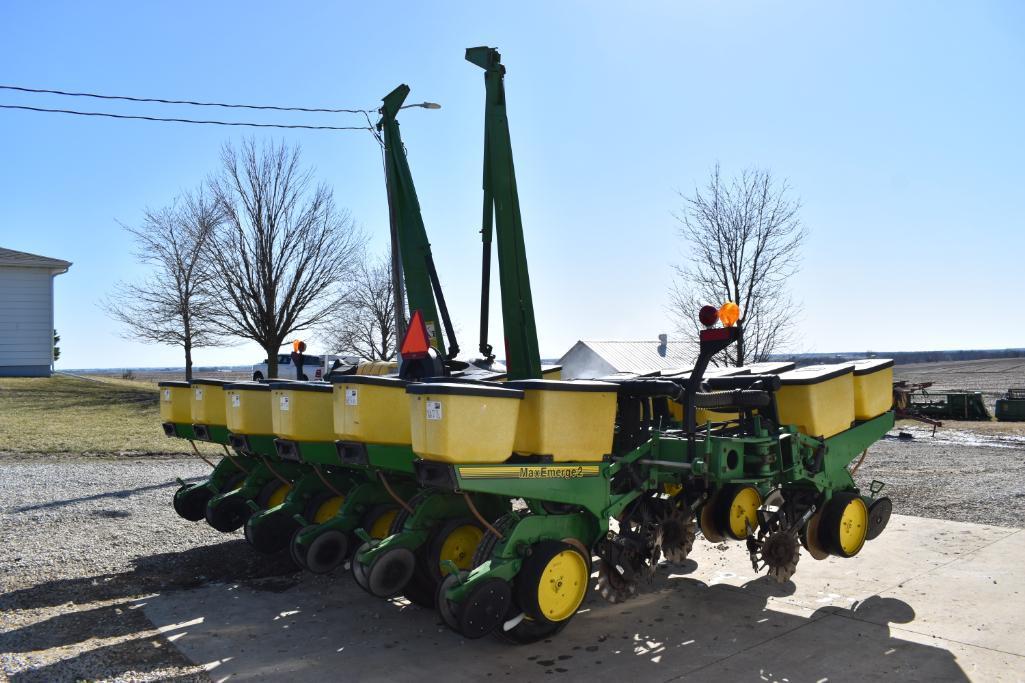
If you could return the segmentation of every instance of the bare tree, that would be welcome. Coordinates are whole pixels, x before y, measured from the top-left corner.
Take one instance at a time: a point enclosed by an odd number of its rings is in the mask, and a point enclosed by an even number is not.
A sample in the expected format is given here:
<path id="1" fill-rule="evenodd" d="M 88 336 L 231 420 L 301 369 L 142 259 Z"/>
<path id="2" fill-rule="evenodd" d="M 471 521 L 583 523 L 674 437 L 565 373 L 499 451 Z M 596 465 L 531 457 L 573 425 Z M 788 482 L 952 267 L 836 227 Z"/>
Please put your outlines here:
<path id="1" fill-rule="evenodd" d="M 184 349 L 186 379 L 192 379 L 192 352 L 194 348 L 222 345 L 225 339 L 217 333 L 212 317 L 216 305 L 212 288 L 214 276 L 204 253 L 221 218 L 218 202 L 201 188 L 198 192 L 182 194 L 172 205 L 159 210 L 147 210 L 139 228 L 124 226 L 136 242 L 135 257 L 153 268 L 150 275 L 138 282 L 119 282 L 114 292 L 101 302 L 101 307 L 112 317 L 125 325 L 130 336 L 145 342 L 178 346 Z"/>
<path id="2" fill-rule="evenodd" d="M 394 288 L 389 257 L 374 261 L 363 261 L 358 265 L 346 297 L 346 305 L 328 327 L 326 337 L 331 352 L 356 355 L 369 360 L 394 360 L 397 349 Z"/>
<path id="3" fill-rule="evenodd" d="M 222 172 L 210 182 L 225 220 L 215 232 L 208 251 L 216 272 L 222 306 L 219 321 L 226 333 L 255 341 L 267 352 L 269 377 L 277 377 L 277 353 L 289 336 L 324 322 L 344 304 L 344 285 L 350 277 L 366 240 L 346 211 L 336 208 L 332 193 L 324 184 L 314 185 L 311 169 L 301 167 L 301 148 L 280 143 L 257 144 L 250 138 L 237 148 L 229 144 L 222 148 Z"/>
<path id="4" fill-rule="evenodd" d="M 718 362 L 736 366 L 763 360 L 787 343 L 797 310 L 786 290 L 787 281 L 799 268 L 799 252 L 807 233 L 799 219 L 800 201 L 790 197 L 790 188 L 786 180 L 777 183 L 768 170 L 750 169 L 725 182 L 717 164 L 704 189 L 696 189 L 691 197 L 684 196 L 685 206 L 678 218 L 680 225 L 678 232 L 690 247 L 690 256 L 684 264 L 676 267 L 677 279 L 671 292 L 672 310 L 680 332 L 692 332 L 697 324 L 696 313 L 702 304 L 720 305 L 727 300 L 736 301 L 741 311 L 742 341 L 727 350 Z"/>

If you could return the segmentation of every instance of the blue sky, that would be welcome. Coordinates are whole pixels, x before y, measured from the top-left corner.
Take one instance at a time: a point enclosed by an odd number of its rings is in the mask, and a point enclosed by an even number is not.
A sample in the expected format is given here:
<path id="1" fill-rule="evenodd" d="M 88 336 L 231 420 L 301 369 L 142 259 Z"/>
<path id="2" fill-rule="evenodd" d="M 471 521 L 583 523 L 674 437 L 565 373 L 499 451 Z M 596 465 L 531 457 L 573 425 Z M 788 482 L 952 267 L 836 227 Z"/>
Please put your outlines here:
<path id="1" fill-rule="evenodd" d="M 443 284 L 466 350 L 476 348 L 483 101 L 482 71 L 462 60 L 465 46 L 497 45 L 507 66 L 509 111 L 542 354 L 557 357 L 578 338 L 651 338 L 673 327 L 666 310 L 673 266 L 686 256 L 672 214 L 717 161 L 728 174 L 757 165 L 791 181 L 810 232 L 800 273 L 790 287 L 802 307 L 797 351 L 1025 347 L 1021 286 L 1025 243 L 1025 4 L 972 2 L 828 3 L 807 2 L 525 3 L 259 3 L 4 3 L 0 9 L 0 83 L 150 97 L 330 107 L 371 107 L 400 82 L 412 86 L 410 101 L 436 100 L 442 111 L 405 111 L 402 130 Z M 220 145 L 245 133 L 217 127 L 114 121 L 0 110 L 0 246 L 72 260 L 73 269 L 57 279 L 56 322 L 63 339 L 60 367 L 181 365 L 178 350 L 126 341 L 95 304 L 118 281 L 142 274 L 119 223 L 138 223 L 144 207 L 160 207 L 216 170 Z M 369 133 L 279 132 L 276 137 L 303 143 L 305 158 L 384 251 L 387 243 L 387 213 L 379 153 Z M 266 115 L 125 104 L 0 92 L 0 103 L 271 122 L 337 123 L 348 118 L 297 114 Z M 252 344 L 197 352 L 200 364 L 243 364 L 259 358 Z"/>

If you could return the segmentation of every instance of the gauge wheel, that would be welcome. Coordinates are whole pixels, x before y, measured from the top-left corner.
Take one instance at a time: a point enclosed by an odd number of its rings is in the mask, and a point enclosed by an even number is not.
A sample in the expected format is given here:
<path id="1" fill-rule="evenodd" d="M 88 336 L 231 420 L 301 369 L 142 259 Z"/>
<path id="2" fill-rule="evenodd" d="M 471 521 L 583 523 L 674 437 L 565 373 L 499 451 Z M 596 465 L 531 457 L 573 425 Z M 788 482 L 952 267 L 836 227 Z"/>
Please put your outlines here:
<path id="1" fill-rule="evenodd" d="M 726 487 L 719 493 L 715 513 L 715 520 L 719 529 L 728 537 L 737 540 L 744 540 L 749 534 L 749 527 L 752 533 L 758 527 L 757 512 L 762 503 L 761 495 L 755 487 L 747 485 L 731 485 Z"/>
<path id="2" fill-rule="evenodd" d="M 561 541 L 543 541 L 532 546 L 530 555 L 523 561 L 521 568 L 515 579 L 517 601 L 527 617 L 537 622 L 557 623 L 569 620 L 576 612 L 586 596 L 590 583 L 590 561 L 574 546 Z"/>
<path id="3" fill-rule="evenodd" d="M 365 513 L 361 521 L 361 526 L 369 535 L 373 540 L 382 540 L 390 535 L 393 523 L 399 512 L 399 508 L 397 506 L 385 504 L 380 504 L 372 507 Z"/>
<path id="4" fill-rule="evenodd" d="M 834 494 L 824 507 L 818 531 L 818 537 L 824 549 L 836 556 L 846 558 L 855 556 L 862 548 L 866 540 L 869 529 L 869 510 L 863 499 L 853 492 L 840 492 Z"/>
<path id="5" fill-rule="evenodd" d="M 281 481 L 275 478 L 265 483 L 254 500 L 261 509 L 266 510 L 281 504 L 291 491 L 292 485 Z"/>
<path id="6" fill-rule="evenodd" d="M 341 496 L 329 491 L 324 491 L 311 497 L 307 503 L 304 510 L 304 518 L 313 525 L 319 525 L 327 522 L 337 515 L 345 501 L 345 497 Z"/>

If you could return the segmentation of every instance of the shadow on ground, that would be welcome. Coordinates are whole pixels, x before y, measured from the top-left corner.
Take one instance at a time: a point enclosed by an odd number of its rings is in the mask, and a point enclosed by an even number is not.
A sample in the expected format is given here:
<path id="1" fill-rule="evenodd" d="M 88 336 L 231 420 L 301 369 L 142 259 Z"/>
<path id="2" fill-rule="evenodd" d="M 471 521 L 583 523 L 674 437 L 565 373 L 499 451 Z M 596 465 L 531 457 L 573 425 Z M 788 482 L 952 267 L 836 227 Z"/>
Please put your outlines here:
<path id="1" fill-rule="evenodd" d="M 119 500 L 153 491 L 181 486 L 177 481 L 162 483 L 115 491 L 111 491 L 68 499 L 56 500 L 37 504 L 13 508 L 8 512 L 15 514 L 55 508 L 62 508 L 84 502 L 90 502 L 100 500 Z M 203 480 L 202 476 L 183 479 L 186 483 L 192 483 Z M 124 515 L 110 515 L 113 516 L 128 516 Z"/>
<path id="2" fill-rule="evenodd" d="M 872 596 L 848 608 L 827 607 L 811 610 L 785 602 L 795 589 L 793 584 L 779 585 L 762 578 L 738 587 L 707 583 L 676 573 L 662 573 L 647 592 L 622 605 L 608 605 L 592 592 L 581 611 L 561 634 L 543 642 L 517 648 L 488 638 L 468 643 L 442 625 L 436 613 L 400 601 L 386 602 L 367 596 L 345 576 L 326 581 L 311 576 L 284 592 L 270 593 L 225 584 L 147 598 L 146 613 L 189 659 L 215 668 L 215 676 L 312 679 L 335 676 L 340 671 L 359 671 L 361 680 L 445 679 L 478 681 L 493 677 L 529 680 L 566 673 L 567 679 L 698 680 L 864 680 L 874 678 L 957 681 L 968 679 L 950 650 L 918 643 L 891 632 L 890 626 L 913 621 L 916 611 L 903 600 Z"/>
<path id="3" fill-rule="evenodd" d="M 178 552 L 161 553 L 134 559 L 132 571 L 49 581 L 30 587 L 8 592 L 0 596 L 0 611 L 12 609 L 30 609 L 67 604 L 86 604 L 99 601 L 109 601 L 169 590 L 193 588 L 211 582 L 242 581 L 272 577 L 286 578 L 291 586 L 302 578 L 286 553 L 269 556 L 258 553 L 241 538 L 231 540 Z M 0 634 L 0 651 L 3 651 L 3 634 Z"/>

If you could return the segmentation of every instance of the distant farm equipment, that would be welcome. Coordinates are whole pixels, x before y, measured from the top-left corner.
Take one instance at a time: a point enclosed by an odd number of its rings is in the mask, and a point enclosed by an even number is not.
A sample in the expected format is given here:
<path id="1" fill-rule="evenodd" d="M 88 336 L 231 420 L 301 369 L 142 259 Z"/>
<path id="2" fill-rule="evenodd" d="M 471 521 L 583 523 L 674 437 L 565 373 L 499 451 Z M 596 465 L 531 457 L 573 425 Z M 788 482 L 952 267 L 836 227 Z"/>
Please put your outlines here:
<path id="1" fill-rule="evenodd" d="M 1025 421 L 1025 388 L 1019 387 L 1017 388 L 1009 388 L 1004 396 L 996 401 L 995 410 L 995 416 L 998 421 Z"/>
<path id="2" fill-rule="evenodd" d="M 913 419 L 937 426 L 942 426 L 941 419 L 948 419 L 968 421 L 988 421 L 992 419 L 980 392 L 928 392 L 933 382 L 909 383 L 905 381 L 896 381 L 893 386 L 894 407 L 898 419 Z"/>

